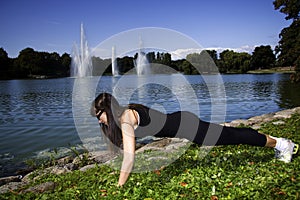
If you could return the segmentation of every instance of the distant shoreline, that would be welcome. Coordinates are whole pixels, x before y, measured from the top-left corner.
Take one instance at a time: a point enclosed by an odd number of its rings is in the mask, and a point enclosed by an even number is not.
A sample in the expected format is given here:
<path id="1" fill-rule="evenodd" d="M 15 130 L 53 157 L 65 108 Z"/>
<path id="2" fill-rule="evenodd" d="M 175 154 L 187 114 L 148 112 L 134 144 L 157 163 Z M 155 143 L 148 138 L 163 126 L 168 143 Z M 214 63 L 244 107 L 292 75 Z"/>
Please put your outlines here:
<path id="1" fill-rule="evenodd" d="M 265 69 L 250 70 L 244 73 L 238 72 L 239 71 L 233 72 L 235 71 L 223 73 L 216 72 L 214 73 L 204 72 L 203 72 L 199 75 L 207 75 L 218 74 L 218 73 L 223 75 L 232 74 L 266 74 L 279 73 L 283 73 L 292 74 L 296 72 L 295 69 L 295 67 L 273 67 L 275 68 Z M 64 78 L 71 77 L 69 76 L 50 76 L 42 74 L 38 74 L 34 75 L 30 74 L 27 78 L 13 79 L 1 79 L 0 77 L 0 80 L 24 80 L 43 79 L 49 79 Z M 113 76 L 110 74 L 103 74 L 103 76 Z M 164 73 L 167 74 L 169 73 Z M 186 74 L 189 75 L 191 74 Z M 134 74 L 133 72 L 132 74 Z M 180 74 L 182 74 L 181 72 Z"/>
<path id="2" fill-rule="evenodd" d="M 248 74 L 257 74 L 272 73 L 295 73 L 295 67 L 274 67 L 276 68 L 265 69 L 251 70 L 246 73 Z"/>

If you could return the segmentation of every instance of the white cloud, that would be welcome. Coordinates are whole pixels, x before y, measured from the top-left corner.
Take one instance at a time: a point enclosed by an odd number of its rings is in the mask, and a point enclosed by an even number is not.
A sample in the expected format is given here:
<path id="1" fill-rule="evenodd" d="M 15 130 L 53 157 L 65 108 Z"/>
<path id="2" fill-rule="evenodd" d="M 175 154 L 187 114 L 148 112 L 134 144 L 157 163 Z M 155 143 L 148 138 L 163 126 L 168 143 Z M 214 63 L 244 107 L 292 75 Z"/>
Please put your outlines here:
<path id="1" fill-rule="evenodd" d="M 252 46 L 247 45 L 236 48 L 232 48 L 218 47 L 211 47 L 200 49 L 178 49 L 174 51 L 170 52 L 171 56 L 172 56 L 172 60 L 185 59 L 188 54 L 195 53 L 199 53 L 203 50 L 213 50 L 217 51 L 218 54 L 224 51 L 225 50 L 231 50 L 235 52 L 245 52 L 251 54 L 252 54 L 256 46 Z"/>
<path id="2" fill-rule="evenodd" d="M 251 54 L 252 54 L 252 53 L 254 50 L 256 46 L 252 46 L 246 45 L 244 46 L 239 47 L 235 48 L 231 48 L 219 47 L 214 47 L 206 48 L 206 50 L 215 50 L 219 53 L 223 52 L 225 50 L 231 50 L 235 52 L 245 52 Z"/>
<path id="3" fill-rule="evenodd" d="M 204 49 L 196 49 L 192 48 L 190 49 L 178 49 L 174 51 L 170 52 L 172 60 L 185 59 L 188 54 L 195 53 L 199 53 Z"/>

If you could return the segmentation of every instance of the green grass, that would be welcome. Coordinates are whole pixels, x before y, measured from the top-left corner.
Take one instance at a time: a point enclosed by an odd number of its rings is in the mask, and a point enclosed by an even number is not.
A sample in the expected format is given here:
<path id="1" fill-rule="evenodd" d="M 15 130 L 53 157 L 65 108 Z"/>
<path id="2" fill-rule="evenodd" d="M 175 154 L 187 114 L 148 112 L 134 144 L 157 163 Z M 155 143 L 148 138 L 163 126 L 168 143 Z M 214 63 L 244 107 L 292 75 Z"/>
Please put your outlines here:
<path id="1" fill-rule="evenodd" d="M 102 165 L 84 172 L 76 171 L 61 175 L 55 175 L 47 174 L 42 178 L 19 190 L 2 195 L 0 198 L 7 199 L 99 199 L 103 198 L 108 199 L 176 199 L 180 198 L 185 199 L 299 199 L 300 177 L 300 160 L 299 156 L 294 157 L 293 161 L 287 164 L 274 159 L 274 153 L 273 149 L 248 146 L 247 145 L 214 147 L 203 159 L 199 154 L 199 147 L 195 145 L 191 145 L 179 158 L 172 163 L 157 170 L 141 173 L 133 173 L 126 184 L 122 188 L 117 187 L 118 175 L 119 173 L 108 166 Z M 295 115 L 282 125 L 275 125 L 268 123 L 263 126 L 260 131 L 269 134 L 276 136 L 289 138 L 300 144 L 300 115 Z M 57 185 L 56 189 L 52 192 L 47 192 L 42 194 L 26 193 L 20 193 L 27 188 L 48 181 L 54 181 Z"/>
<path id="2" fill-rule="evenodd" d="M 276 67 L 274 68 L 267 69 L 263 69 L 251 70 L 246 73 L 260 74 L 267 73 L 295 73 L 295 71 L 294 67 Z"/>

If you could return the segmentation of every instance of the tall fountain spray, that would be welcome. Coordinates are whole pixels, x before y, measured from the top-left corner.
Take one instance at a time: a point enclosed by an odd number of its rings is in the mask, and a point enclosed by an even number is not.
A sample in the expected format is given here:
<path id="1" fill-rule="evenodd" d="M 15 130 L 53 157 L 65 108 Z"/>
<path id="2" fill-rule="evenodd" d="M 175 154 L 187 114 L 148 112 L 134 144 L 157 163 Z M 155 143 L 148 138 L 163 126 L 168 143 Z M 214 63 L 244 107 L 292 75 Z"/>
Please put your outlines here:
<path id="1" fill-rule="evenodd" d="M 72 54 L 71 71 L 71 77 L 83 77 L 92 76 L 93 69 L 91 56 L 87 41 L 85 37 L 84 28 L 83 29 L 83 24 L 81 24 L 80 47 L 79 49 L 77 45 L 75 42 Z"/>
<path id="2" fill-rule="evenodd" d="M 119 72 L 117 64 L 116 55 L 116 50 L 114 45 L 112 48 L 112 59 L 111 57 L 112 61 L 112 75 L 115 76 L 119 76 Z"/>
<path id="3" fill-rule="evenodd" d="M 136 69 L 137 75 L 146 75 L 151 73 L 149 62 L 147 58 L 145 53 L 143 52 L 142 51 L 143 45 L 142 40 L 140 37 L 139 47 L 138 56 L 135 61 L 134 59 L 134 64 Z"/>

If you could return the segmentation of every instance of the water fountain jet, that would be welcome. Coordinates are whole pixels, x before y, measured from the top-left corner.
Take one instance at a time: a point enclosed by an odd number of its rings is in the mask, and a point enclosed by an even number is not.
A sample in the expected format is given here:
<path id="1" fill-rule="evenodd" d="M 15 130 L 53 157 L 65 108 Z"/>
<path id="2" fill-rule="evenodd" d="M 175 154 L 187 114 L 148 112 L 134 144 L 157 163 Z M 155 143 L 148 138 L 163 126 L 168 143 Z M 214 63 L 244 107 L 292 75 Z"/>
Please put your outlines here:
<path id="1" fill-rule="evenodd" d="M 71 77 L 83 77 L 92 76 L 93 69 L 91 56 L 87 41 L 85 37 L 84 28 L 83 29 L 83 24 L 81 24 L 80 47 L 79 49 L 77 45 L 75 42 L 72 54 L 71 69 Z"/>
<path id="2" fill-rule="evenodd" d="M 112 59 L 111 57 L 112 63 L 112 75 L 115 76 L 119 76 L 119 72 L 117 64 L 117 61 L 115 57 L 116 57 L 116 53 L 115 46 L 113 46 L 112 49 Z"/>
<path id="3" fill-rule="evenodd" d="M 134 59 L 134 64 L 136 69 L 137 75 L 146 75 L 151 73 L 149 62 L 147 58 L 146 53 L 142 52 L 143 45 L 142 42 L 141 37 L 140 39 L 138 55 L 136 59 L 135 61 Z"/>

